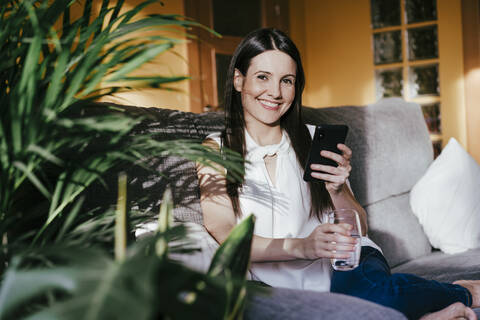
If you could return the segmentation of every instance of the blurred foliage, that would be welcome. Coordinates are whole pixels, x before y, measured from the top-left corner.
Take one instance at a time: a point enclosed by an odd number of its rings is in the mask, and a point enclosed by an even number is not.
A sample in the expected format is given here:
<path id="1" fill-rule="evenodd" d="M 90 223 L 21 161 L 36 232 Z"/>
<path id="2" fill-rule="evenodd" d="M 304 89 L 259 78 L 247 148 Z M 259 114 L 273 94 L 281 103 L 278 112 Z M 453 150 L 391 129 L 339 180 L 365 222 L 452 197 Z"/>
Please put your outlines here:
<path id="1" fill-rule="evenodd" d="M 135 135 L 130 133 L 143 119 L 114 106 L 105 106 L 102 113 L 91 112 L 99 106 L 93 101 L 105 95 L 146 87 L 166 88 L 167 84 L 187 79 L 187 76 L 132 76 L 132 71 L 185 40 L 164 36 L 141 36 L 144 31 L 155 29 L 173 30 L 182 37 L 190 37 L 188 29 L 204 27 L 179 15 L 139 15 L 144 8 L 157 1 L 147 0 L 132 8 L 126 8 L 123 0 L 79 1 L 84 13 L 74 20 L 71 15 L 73 0 L 5 0 L 0 8 L 0 233 L 0 272 L 3 276 L 0 297 L 0 319 L 26 316 L 37 319 L 132 319 L 149 319 L 166 315 L 170 318 L 190 318 L 205 314 L 206 318 L 240 318 L 245 294 L 244 276 L 247 266 L 253 221 L 248 220 L 222 250 L 230 258 L 216 257 L 213 263 L 214 274 L 200 274 L 169 260 L 167 254 L 159 254 L 155 248 L 162 242 L 166 248 L 173 239 L 186 239 L 186 230 L 181 226 L 167 226 L 152 237 L 138 243 L 128 243 L 131 227 L 147 219 L 146 213 L 130 210 L 123 202 L 118 205 L 124 217 L 119 228 L 119 210 L 85 209 L 85 190 L 94 183 L 104 183 L 103 176 L 124 162 L 139 165 L 152 154 L 163 156 L 174 155 L 208 164 L 219 163 L 232 172 L 241 173 L 241 157 L 225 159 L 221 154 L 192 141 L 157 141 L 147 135 Z M 113 260 L 113 241 L 120 236 L 124 247 L 129 244 L 123 259 Z M 235 250 L 247 259 L 239 269 Z M 190 252 L 190 246 L 178 245 L 171 250 Z M 162 217 L 172 214 L 164 207 Z M 115 225 L 120 229 L 115 236 Z"/>

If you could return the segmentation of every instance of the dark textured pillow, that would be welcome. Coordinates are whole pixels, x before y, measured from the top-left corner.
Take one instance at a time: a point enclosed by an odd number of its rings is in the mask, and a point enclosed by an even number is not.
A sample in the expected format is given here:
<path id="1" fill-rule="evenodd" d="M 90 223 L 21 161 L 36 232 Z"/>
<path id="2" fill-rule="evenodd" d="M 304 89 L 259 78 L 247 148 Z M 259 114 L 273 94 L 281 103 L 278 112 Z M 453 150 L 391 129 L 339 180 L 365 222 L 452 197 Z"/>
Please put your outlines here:
<path id="1" fill-rule="evenodd" d="M 198 181 L 194 162 L 175 156 L 161 156 L 153 155 L 148 159 L 144 159 L 144 163 L 150 170 L 138 165 L 122 165 L 110 171 L 104 179 L 107 185 L 97 184 L 89 188 L 87 196 L 89 207 L 109 206 L 116 204 L 117 190 L 116 184 L 118 172 L 123 171 L 127 173 L 128 179 L 128 199 L 131 207 L 145 212 L 150 212 L 152 216 L 157 215 L 163 194 L 167 187 L 171 187 L 174 204 L 174 218 L 179 221 L 190 221 L 201 224 L 203 222 L 199 199 Z M 210 113 L 196 114 L 174 110 L 155 108 L 147 108 L 124 106 L 115 106 L 135 117 L 140 117 L 144 118 L 132 133 L 137 135 L 148 134 L 158 141 L 162 141 L 178 139 L 194 139 L 200 143 L 209 133 L 223 131 L 224 115 L 220 113 Z"/>

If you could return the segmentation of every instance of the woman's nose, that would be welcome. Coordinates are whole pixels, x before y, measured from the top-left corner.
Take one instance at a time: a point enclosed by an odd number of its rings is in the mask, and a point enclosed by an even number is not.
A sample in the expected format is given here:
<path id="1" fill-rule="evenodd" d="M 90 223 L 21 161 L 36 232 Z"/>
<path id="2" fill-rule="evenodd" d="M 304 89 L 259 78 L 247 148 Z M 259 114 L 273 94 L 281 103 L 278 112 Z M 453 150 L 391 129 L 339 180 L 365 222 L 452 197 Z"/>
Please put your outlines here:
<path id="1" fill-rule="evenodd" d="M 280 99 L 282 96 L 280 83 L 274 82 L 272 81 L 269 86 L 268 95 L 275 99 Z"/>

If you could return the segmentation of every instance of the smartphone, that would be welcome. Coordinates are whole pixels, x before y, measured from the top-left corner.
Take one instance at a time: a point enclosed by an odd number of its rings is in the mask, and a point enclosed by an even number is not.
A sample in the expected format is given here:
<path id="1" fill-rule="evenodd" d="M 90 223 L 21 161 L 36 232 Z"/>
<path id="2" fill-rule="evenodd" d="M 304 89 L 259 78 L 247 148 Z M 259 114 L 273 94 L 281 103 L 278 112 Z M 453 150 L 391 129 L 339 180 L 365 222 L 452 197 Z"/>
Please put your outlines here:
<path id="1" fill-rule="evenodd" d="M 344 125 L 325 125 L 317 125 L 315 131 L 310 150 L 306 166 L 305 167 L 303 179 L 306 181 L 322 181 L 311 176 L 311 164 L 319 164 L 337 167 L 338 165 L 335 161 L 321 156 L 320 151 L 325 150 L 341 154 L 341 152 L 337 147 L 338 143 L 344 144 L 348 131 L 348 126 Z"/>

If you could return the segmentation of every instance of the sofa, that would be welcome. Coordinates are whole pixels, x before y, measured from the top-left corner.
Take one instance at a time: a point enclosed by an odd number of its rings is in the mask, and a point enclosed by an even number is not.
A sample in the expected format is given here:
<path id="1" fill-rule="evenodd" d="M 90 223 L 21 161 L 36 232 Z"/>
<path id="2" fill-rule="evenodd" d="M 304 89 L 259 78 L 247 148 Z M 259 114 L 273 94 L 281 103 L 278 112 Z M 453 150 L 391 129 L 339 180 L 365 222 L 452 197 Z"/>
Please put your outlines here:
<path id="1" fill-rule="evenodd" d="M 350 179 L 351 187 L 360 204 L 366 209 L 368 217 L 369 237 L 379 245 L 392 268 L 392 272 L 412 273 L 430 279 L 447 282 L 462 279 L 480 279 L 480 249 L 449 255 L 433 248 L 410 206 L 409 198 L 411 189 L 426 171 L 433 160 L 433 149 L 421 109 L 417 104 L 406 102 L 399 98 L 388 98 L 367 106 L 346 106 L 315 109 L 304 106 L 304 119 L 309 124 L 332 123 L 347 124 L 350 128 L 346 143 L 353 151 L 352 170 Z M 205 270 L 217 245 L 202 225 L 202 214 L 199 202 L 199 192 L 194 163 L 178 157 L 160 155 L 148 160 L 154 169 L 153 173 L 141 167 L 131 167 L 127 169 L 129 179 L 129 195 L 138 209 L 157 212 L 163 192 L 168 185 L 172 190 L 175 205 L 174 214 L 175 220 L 186 224 L 190 227 L 191 235 L 203 251 L 195 254 L 175 257 L 191 267 L 200 270 Z M 250 297 L 245 318 L 283 318 L 300 319 L 302 312 L 314 305 L 320 313 L 319 319 L 341 319 L 345 318 L 366 319 L 402 319 L 403 315 L 393 310 L 349 297 L 325 293 L 322 301 L 309 301 L 308 291 L 301 298 L 296 293 L 285 290 L 262 297 Z M 218 112 L 198 114 L 166 109 L 130 107 L 132 111 L 146 118 L 136 129 L 135 134 L 151 134 L 157 140 L 186 139 L 203 140 L 209 133 L 223 130 L 223 114 Z M 100 198 L 107 201 L 115 196 L 104 193 Z M 139 230 L 143 228 L 148 232 L 148 226 L 140 226 Z M 475 309 L 476 313 L 480 316 L 480 309 Z"/>

